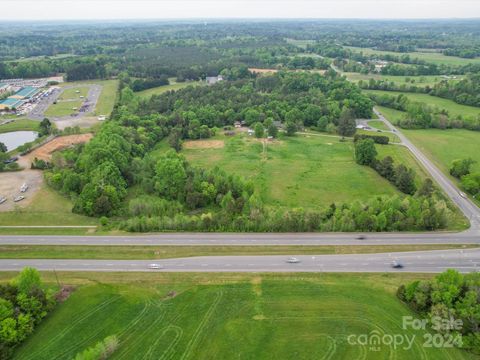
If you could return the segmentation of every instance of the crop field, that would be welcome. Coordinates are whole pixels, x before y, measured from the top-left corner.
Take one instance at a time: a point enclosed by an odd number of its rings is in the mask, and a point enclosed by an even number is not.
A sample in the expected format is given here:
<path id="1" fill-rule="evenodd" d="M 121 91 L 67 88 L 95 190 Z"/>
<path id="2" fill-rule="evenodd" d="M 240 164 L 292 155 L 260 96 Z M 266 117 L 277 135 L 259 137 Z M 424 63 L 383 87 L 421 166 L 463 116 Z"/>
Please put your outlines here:
<path id="1" fill-rule="evenodd" d="M 299 135 L 291 138 L 285 137 L 276 141 L 263 143 L 259 140 L 241 135 L 230 138 L 222 137 L 225 142 L 224 148 L 186 149 L 182 151 L 192 163 L 207 168 L 218 166 L 226 171 L 253 180 L 265 203 L 272 206 L 301 207 L 309 208 L 319 206 L 325 206 L 333 202 L 351 202 L 357 200 L 366 200 L 375 195 L 391 195 L 399 193 L 388 181 L 382 178 L 371 168 L 358 165 L 354 161 L 353 145 L 352 141 L 340 142 L 338 137 L 325 135 L 313 134 L 307 136 Z"/>
<path id="2" fill-rule="evenodd" d="M 78 285 L 77 290 L 46 319 L 35 332 L 14 354 L 14 359 L 35 360 L 71 359 L 79 352 L 110 335 L 119 337 L 119 346 L 112 359 L 306 359 L 386 359 L 474 359 L 472 355 L 457 349 L 440 349 L 423 347 L 425 330 L 402 329 L 402 317 L 415 315 L 395 297 L 395 291 L 400 284 L 412 280 L 412 275 L 350 274 L 150 274 L 121 273 L 103 274 L 75 274 L 57 273 L 61 283 Z M 366 336 L 399 334 L 413 337 L 412 347 L 381 344 L 377 346 L 353 344 L 352 338 L 357 339 L 362 333 Z M 45 274 L 54 285 L 53 274 Z M 429 277 L 415 274 L 415 279 Z"/>
<path id="3" fill-rule="evenodd" d="M 362 90 L 368 94 L 369 93 L 380 95 L 384 95 L 397 96 L 401 93 L 411 100 L 418 102 L 422 102 L 431 106 L 437 107 L 448 111 L 450 115 L 456 116 L 460 115 L 465 116 L 471 116 L 475 117 L 480 115 L 480 108 L 466 105 L 458 104 L 451 100 L 425 94 L 412 93 L 404 92 L 386 91 L 378 90 Z"/>
<path id="4" fill-rule="evenodd" d="M 433 52 L 417 52 L 401 53 L 388 51 L 384 51 L 376 50 L 368 48 L 350 47 L 345 47 L 349 49 L 356 52 L 362 52 L 366 55 L 385 55 L 387 54 L 397 56 L 401 56 L 407 53 L 412 59 L 417 58 L 424 61 L 437 64 L 441 64 L 457 66 L 465 65 L 470 63 L 474 63 L 476 64 L 480 63 L 480 58 L 469 59 L 452 56 L 446 56 L 441 53 Z"/>
<path id="5" fill-rule="evenodd" d="M 167 85 L 162 86 L 149 89 L 137 92 L 136 95 L 137 95 L 142 98 L 149 98 L 153 95 L 158 95 L 168 91 L 181 89 L 191 85 L 195 86 L 201 84 L 201 82 L 197 81 L 193 82 L 182 82 L 178 83 L 174 82 Z"/>

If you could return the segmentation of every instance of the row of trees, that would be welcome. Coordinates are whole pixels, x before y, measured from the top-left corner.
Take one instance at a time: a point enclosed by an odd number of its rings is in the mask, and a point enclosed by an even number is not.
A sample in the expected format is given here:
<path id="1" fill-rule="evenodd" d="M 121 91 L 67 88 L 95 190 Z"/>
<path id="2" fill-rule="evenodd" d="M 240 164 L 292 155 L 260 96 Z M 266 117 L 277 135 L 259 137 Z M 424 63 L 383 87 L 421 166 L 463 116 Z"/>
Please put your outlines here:
<path id="1" fill-rule="evenodd" d="M 365 202 L 356 202 L 349 204 L 331 205 L 320 210 L 307 210 L 300 208 L 287 210 L 265 207 L 255 194 L 248 199 L 233 201 L 231 198 L 223 202 L 222 208 L 218 211 L 206 212 L 199 215 L 191 215 L 183 213 L 178 213 L 174 216 L 140 216 L 132 217 L 120 223 L 120 227 L 126 231 L 139 232 L 162 231 L 227 231 L 250 232 L 288 232 L 341 231 L 345 232 L 360 231 L 407 231 L 436 230 L 445 228 L 452 213 L 445 202 L 431 197 L 377 197 Z"/>
<path id="2" fill-rule="evenodd" d="M 22 342 L 33 332 L 35 328 L 55 305 L 55 299 L 52 293 L 44 289 L 38 271 L 32 268 L 24 268 L 18 276 L 11 283 L 0 284 L 0 359 L 9 359 L 11 356 L 15 347 Z"/>
<path id="3" fill-rule="evenodd" d="M 457 341 L 452 343 L 480 355 L 480 299 L 479 295 L 480 281 L 480 273 L 474 272 L 464 275 L 450 269 L 438 275 L 431 280 L 416 281 L 400 286 L 397 292 L 398 297 L 418 313 L 428 317 L 432 322 L 432 328 L 438 333 Z"/>
<path id="4" fill-rule="evenodd" d="M 368 138 L 366 139 L 362 139 L 355 142 L 355 156 L 357 164 L 369 166 L 378 172 L 381 176 L 385 178 L 397 187 L 401 191 L 406 194 L 412 195 L 416 193 L 415 176 L 413 169 L 408 169 L 402 164 L 395 166 L 393 159 L 389 156 L 387 156 L 381 160 L 376 159 L 377 153 L 373 139 Z M 428 196 L 432 193 L 423 193 L 422 196 Z"/>
<path id="5" fill-rule="evenodd" d="M 398 125 L 404 128 L 418 129 L 433 128 L 445 129 L 454 128 L 463 128 L 475 131 L 480 131 L 480 116 L 475 117 L 471 116 L 463 116 L 459 115 L 455 116 L 450 115 L 447 110 L 430 106 L 424 103 L 409 100 L 403 93 L 396 96 L 390 95 L 383 95 L 369 94 L 370 98 L 379 105 L 406 112 L 403 118 L 399 120 Z"/>

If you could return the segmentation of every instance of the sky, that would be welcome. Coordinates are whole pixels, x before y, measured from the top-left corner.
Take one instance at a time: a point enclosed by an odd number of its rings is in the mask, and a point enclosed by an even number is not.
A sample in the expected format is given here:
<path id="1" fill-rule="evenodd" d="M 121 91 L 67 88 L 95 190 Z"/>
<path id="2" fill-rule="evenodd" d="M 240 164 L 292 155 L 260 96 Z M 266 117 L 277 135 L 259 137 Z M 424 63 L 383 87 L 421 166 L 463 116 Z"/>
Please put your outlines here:
<path id="1" fill-rule="evenodd" d="M 295 0 L 136 0 L 30 0 L 0 0 L 0 20 L 52 20 L 81 19 L 93 20 L 100 19 L 138 19 L 245 18 L 360 18 L 379 19 L 458 18 L 480 18 L 480 0 Z"/>

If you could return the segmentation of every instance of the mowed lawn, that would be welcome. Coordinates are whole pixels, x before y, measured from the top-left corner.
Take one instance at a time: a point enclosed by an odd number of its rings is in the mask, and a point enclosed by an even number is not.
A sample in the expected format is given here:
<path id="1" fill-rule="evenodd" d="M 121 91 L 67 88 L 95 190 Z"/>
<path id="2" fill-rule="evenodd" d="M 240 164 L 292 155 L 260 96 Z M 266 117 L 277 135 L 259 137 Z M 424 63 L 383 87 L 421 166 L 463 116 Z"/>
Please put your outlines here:
<path id="1" fill-rule="evenodd" d="M 480 115 L 480 108 L 466 105 L 458 104 L 451 100 L 425 94 L 412 93 L 404 92 L 386 91 L 378 90 L 363 90 L 365 93 L 370 94 L 396 96 L 403 94 L 412 101 L 421 102 L 434 107 L 438 107 L 440 109 L 444 109 L 448 111 L 450 115 L 456 116 L 460 115 L 464 117 L 465 116 L 469 116 L 476 117 Z"/>
<path id="2" fill-rule="evenodd" d="M 480 172 L 480 132 L 458 129 L 441 130 L 439 129 L 428 129 L 426 130 L 401 130 L 413 143 L 442 169 L 444 173 L 448 174 L 449 169 L 452 162 L 457 159 L 463 159 L 469 157 L 477 161 L 471 168 L 473 172 Z"/>
<path id="3" fill-rule="evenodd" d="M 253 180 L 265 203 L 272 206 L 299 207 L 311 208 L 319 206 L 323 207 L 335 202 L 351 202 L 357 200 L 366 200 L 376 195 L 391 195 L 399 193 L 388 181 L 382 178 L 371 168 L 355 164 L 352 141 L 340 142 L 337 136 L 317 136 L 313 134 L 306 136 L 286 137 L 263 145 L 261 141 L 245 135 L 238 135 L 232 138 L 222 137 L 225 141 L 225 146 L 221 148 L 187 149 L 182 151 L 193 165 L 209 168 L 218 166 L 228 172 Z"/>
<path id="4" fill-rule="evenodd" d="M 69 101 L 64 101 L 60 100 L 55 104 L 50 105 L 46 111 L 45 111 L 44 115 L 48 117 L 58 117 L 67 116 L 78 112 L 78 109 L 83 105 L 83 100 L 77 100 Z"/>
<path id="5" fill-rule="evenodd" d="M 196 86 L 201 84 L 201 82 L 197 81 L 193 82 L 179 82 L 181 83 L 172 82 L 168 85 L 161 86 L 141 91 L 134 93 L 137 95 L 141 98 L 146 99 L 150 98 L 153 95 L 158 95 L 168 91 L 181 89 L 191 85 Z"/>
<path id="6" fill-rule="evenodd" d="M 404 118 L 406 114 L 405 112 L 390 108 L 376 105 L 375 108 L 389 121 L 393 124 L 397 124 Z"/>
<path id="7" fill-rule="evenodd" d="M 86 86 L 80 86 L 72 88 L 71 88 L 64 90 L 62 94 L 60 95 L 59 100 L 78 99 L 80 99 L 81 96 L 86 97 L 88 93 L 88 89 L 90 89 Z"/>
<path id="8" fill-rule="evenodd" d="M 401 56 L 407 54 L 413 59 L 416 58 L 428 62 L 436 64 L 442 64 L 456 66 L 466 65 L 470 63 L 476 64 L 480 64 L 480 58 L 469 59 L 452 56 L 447 56 L 441 53 L 431 52 L 415 52 L 403 53 L 387 51 L 376 50 L 369 48 L 349 47 L 344 47 L 350 49 L 355 52 L 363 52 L 364 55 L 391 55 L 400 57 Z"/>
<path id="9" fill-rule="evenodd" d="M 38 131 L 39 126 L 40 122 L 23 118 L 15 118 L 14 121 L 7 124 L 0 125 L 0 133 L 10 132 L 15 131 Z M 1 118 L 0 117 L 0 122 L 4 121 L 6 121 Z"/>
<path id="10" fill-rule="evenodd" d="M 117 95 L 118 87 L 119 83 L 118 80 L 87 80 L 83 81 L 69 82 L 61 83 L 60 86 L 84 85 L 89 84 L 96 84 L 102 86 L 102 91 L 100 95 L 94 111 L 95 115 L 110 115 L 113 109 Z M 81 95 L 86 96 L 86 92 L 84 95 L 83 93 L 75 94 L 75 90 L 85 89 L 88 94 L 88 88 L 80 86 L 78 88 L 72 89 L 75 95 Z M 67 90 L 63 93 L 69 95 L 70 90 Z"/>
<path id="11" fill-rule="evenodd" d="M 20 208 L 16 211 L 0 212 L 0 226 L 63 226 L 96 225 L 99 221 L 96 219 L 72 213 L 72 202 L 44 184 L 42 188 L 34 195 L 35 197 L 30 205 L 25 208 Z M 13 229 L 9 229 L 8 232 L 11 233 Z"/>
<path id="12" fill-rule="evenodd" d="M 77 274 L 57 273 L 61 284 L 75 284 L 79 286 L 69 299 L 48 316 L 31 337 L 15 352 L 13 359 L 32 360 L 73 359 L 76 354 L 108 336 L 115 335 L 119 338 L 119 347 L 110 359 L 207 359 L 400 359 L 474 359 L 473 355 L 461 350 L 449 348 L 429 348 L 423 346 L 425 332 L 402 328 L 402 317 L 416 315 L 396 298 L 395 292 L 400 284 L 430 275 L 334 274 L 146 274 L 133 273 Z M 352 345 L 352 340 L 362 335 L 367 337 L 372 334 L 414 336 L 413 347 L 380 344 L 377 349 L 367 345 Z M 55 279 L 51 272 L 47 279 L 54 285 Z"/>

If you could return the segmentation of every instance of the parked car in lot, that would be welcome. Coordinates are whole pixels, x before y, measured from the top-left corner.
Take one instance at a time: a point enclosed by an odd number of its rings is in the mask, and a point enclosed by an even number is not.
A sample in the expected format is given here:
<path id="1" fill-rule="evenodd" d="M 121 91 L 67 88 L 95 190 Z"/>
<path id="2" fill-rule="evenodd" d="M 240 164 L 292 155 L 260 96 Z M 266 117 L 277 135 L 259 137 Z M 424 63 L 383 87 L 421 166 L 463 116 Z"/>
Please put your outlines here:
<path id="1" fill-rule="evenodd" d="M 13 201 L 16 202 L 18 202 L 26 198 L 22 195 L 20 195 L 15 197 L 14 197 Z"/>
<path id="2" fill-rule="evenodd" d="M 148 268 L 154 270 L 163 269 L 163 266 L 159 264 L 151 263 L 153 264 L 150 264 L 149 263 Z"/>
<path id="3" fill-rule="evenodd" d="M 300 263 L 300 260 L 298 258 L 294 257 L 290 257 L 287 259 L 287 263 Z"/>
<path id="4" fill-rule="evenodd" d="M 25 183 L 20 187 L 20 191 L 23 193 L 27 191 L 29 187 L 27 183 Z"/>

